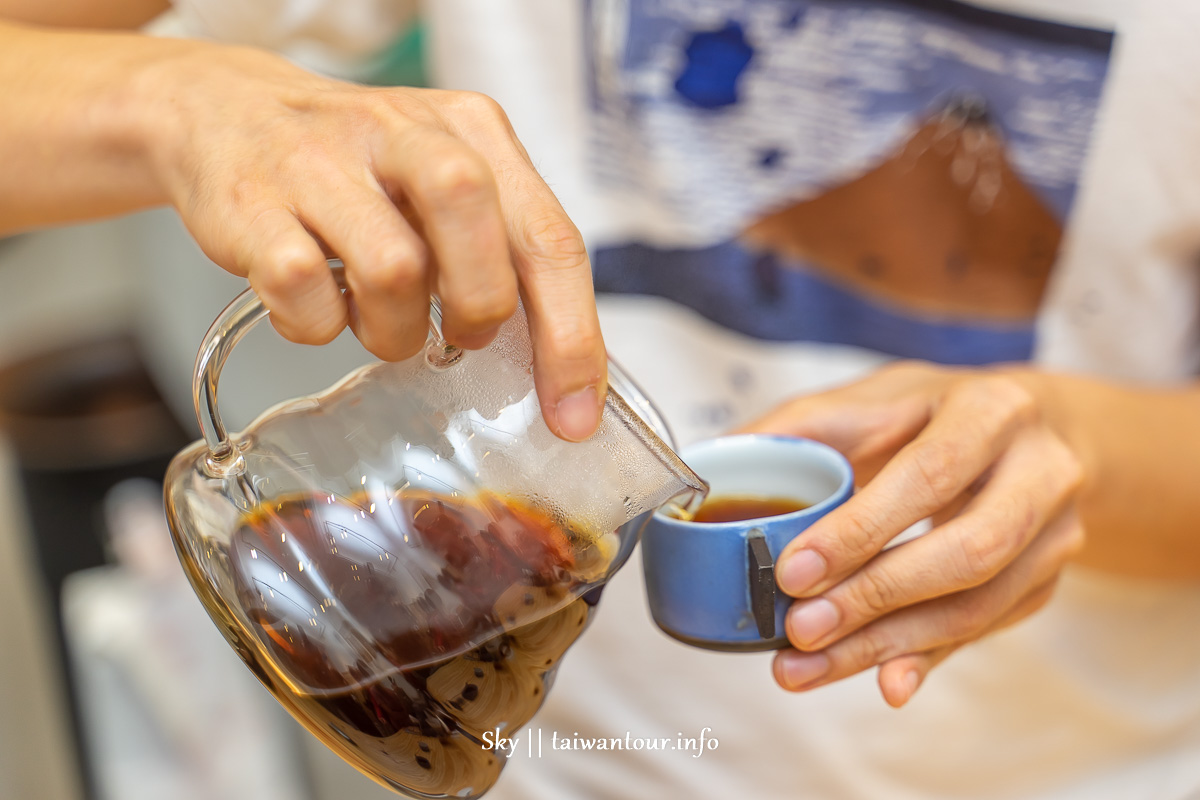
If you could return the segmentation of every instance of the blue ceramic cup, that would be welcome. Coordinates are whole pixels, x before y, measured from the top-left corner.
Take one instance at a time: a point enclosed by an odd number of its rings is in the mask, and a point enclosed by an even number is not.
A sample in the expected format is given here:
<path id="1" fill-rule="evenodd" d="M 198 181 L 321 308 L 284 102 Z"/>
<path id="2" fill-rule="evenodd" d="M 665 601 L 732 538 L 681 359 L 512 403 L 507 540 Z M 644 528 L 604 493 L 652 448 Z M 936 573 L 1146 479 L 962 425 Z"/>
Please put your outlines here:
<path id="1" fill-rule="evenodd" d="M 642 558 L 650 608 L 655 621 L 664 632 L 685 643 L 709 649 L 742 652 L 777 649 L 787 645 L 783 620 L 792 600 L 779 589 L 774 578 L 775 560 L 792 539 L 851 496 L 854 484 L 852 470 L 845 458 L 832 448 L 811 440 L 761 435 L 739 435 L 700 442 L 682 450 L 681 458 L 711 485 L 710 497 L 749 496 L 789 498 L 810 504 L 808 508 L 778 516 L 734 522 L 700 523 L 680 520 L 660 511 L 647 518 L 641 533 Z"/>

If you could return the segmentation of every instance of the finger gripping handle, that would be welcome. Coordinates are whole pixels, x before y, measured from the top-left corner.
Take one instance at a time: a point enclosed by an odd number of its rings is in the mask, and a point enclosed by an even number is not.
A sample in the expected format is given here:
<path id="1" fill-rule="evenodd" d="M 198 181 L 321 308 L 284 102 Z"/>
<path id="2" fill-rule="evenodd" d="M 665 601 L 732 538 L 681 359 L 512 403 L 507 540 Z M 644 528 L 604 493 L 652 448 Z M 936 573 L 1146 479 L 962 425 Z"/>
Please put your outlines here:
<path id="1" fill-rule="evenodd" d="M 193 398 L 199 427 L 209 452 L 205 467 L 213 476 L 229 474 L 240 462 L 240 454 L 228 435 L 217 405 L 217 389 L 222 368 L 235 345 L 259 322 L 270 313 L 253 289 L 248 288 L 236 297 L 220 314 L 206 333 L 196 359 L 193 376 Z M 341 290 L 347 288 L 341 260 L 331 259 L 329 264 L 335 280 Z"/>

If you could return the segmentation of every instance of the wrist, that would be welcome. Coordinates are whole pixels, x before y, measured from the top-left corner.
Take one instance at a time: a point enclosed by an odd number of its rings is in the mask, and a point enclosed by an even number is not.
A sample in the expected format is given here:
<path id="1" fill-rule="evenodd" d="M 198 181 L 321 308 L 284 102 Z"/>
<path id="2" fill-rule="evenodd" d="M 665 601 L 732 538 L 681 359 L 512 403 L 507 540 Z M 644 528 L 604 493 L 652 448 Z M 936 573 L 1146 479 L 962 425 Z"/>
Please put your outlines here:
<path id="1" fill-rule="evenodd" d="M 283 119 L 303 103 L 288 104 L 290 100 L 325 84 L 326 80 L 303 71 L 276 54 L 254 48 L 200 41 L 154 39 L 146 57 L 130 71 L 123 90 L 117 93 L 115 106 L 124 110 L 128 121 L 121 138 L 132 144 L 162 201 L 170 203 L 187 219 L 199 184 L 213 179 L 212 169 L 237 169 L 236 157 L 245 153 L 230 146 L 230 132 L 234 141 L 256 135 L 269 139 L 270 130 L 262 124 L 262 118 Z"/>
<path id="2" fill-rule="evenodd" d="M 102 138 L 112 155 L 126 162 L 131 180 L 135 181 L 152 204 L 179 204 L 176 176 L 185 153 L 188 136 L 181 112 L 188 87 L 186 62 L 191 61 L 195 50 L 206 44 L 183 40 L 162 40 L 138 35 L 138 56 L 122 63 L 109 91 L 101 93 L 97 101 L 97 116 L 104 128 Z"/>

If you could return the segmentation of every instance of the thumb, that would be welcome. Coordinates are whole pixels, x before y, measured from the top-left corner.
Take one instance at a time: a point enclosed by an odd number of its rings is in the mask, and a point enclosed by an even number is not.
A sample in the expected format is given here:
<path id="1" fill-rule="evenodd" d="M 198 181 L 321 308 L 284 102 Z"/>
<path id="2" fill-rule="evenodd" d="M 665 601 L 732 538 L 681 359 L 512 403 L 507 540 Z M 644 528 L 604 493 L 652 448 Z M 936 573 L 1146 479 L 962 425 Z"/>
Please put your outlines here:
<path id="1" fill-rule="evenodd" d="M 852 412 L 848 405 L 833 403 L 826 393 L 794 398 L 781 404 L 757 419 L 737 429 L 735 433 L 760 433 L 809 438 L 832 446 L 839 450 L 860 438 L 864 428 L 870 426 L 866 414 Z"/>
<path id="2" fill-rule="evenodd" d="M 855 385 L 814 395 L 798 397 L 782 404 L 758 419 L 740 428 L 738 433 L 761 433 L 808 438 L 825 444 L 839 451 L 850 461 L 861 481 L 873 473 L 902 447 L 914 438 L 929 420 L 929 403 L 923 398 L 910 395 L 893 398 L 863 398 L 857 395 Z"/>

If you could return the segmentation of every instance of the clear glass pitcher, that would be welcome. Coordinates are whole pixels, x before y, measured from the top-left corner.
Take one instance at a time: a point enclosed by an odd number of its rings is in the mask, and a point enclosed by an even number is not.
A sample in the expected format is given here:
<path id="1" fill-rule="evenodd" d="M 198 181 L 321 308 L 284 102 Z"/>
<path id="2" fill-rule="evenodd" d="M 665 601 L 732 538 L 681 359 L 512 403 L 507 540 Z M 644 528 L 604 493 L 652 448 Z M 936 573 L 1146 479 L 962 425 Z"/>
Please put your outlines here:
<path id="1" fill-rule="evenodd" d="M 193 587 L 220 630 L 252 671 L 296 718 L 342 757 L 378 782 L 413 797 L 478 797 L 494 783 L 509 752 L 496 741 L 507 739 L 537 712 L 562 654 L 584 629 L 601 586 L 629 556 L 644 516 L 673 498 L 703 493 L 705 485 L 666 444 L 661 419 L 641 392 L 611 363 L 609 391 L 598 432 L 585 443 L 564 443 L 546 428 L 534 389 L 532 354 L 525 318 L 519 312 L 483 351 L 462 351 L 441 340 L 436 301 L 426 350 L 404 362 L 375 364 L 356 370 L 326 392 L 276 405 L 237 436 L 227 434 L 216 405 L 220 368 L 239 339 L 268 313 L 249 289 L 224 310 L 205 337 L 194 372 L 195 404 L 204 438 L 177 455 L 167 472 L 165 492 L 167 515 L 177 552 Z"/>

